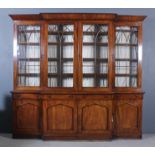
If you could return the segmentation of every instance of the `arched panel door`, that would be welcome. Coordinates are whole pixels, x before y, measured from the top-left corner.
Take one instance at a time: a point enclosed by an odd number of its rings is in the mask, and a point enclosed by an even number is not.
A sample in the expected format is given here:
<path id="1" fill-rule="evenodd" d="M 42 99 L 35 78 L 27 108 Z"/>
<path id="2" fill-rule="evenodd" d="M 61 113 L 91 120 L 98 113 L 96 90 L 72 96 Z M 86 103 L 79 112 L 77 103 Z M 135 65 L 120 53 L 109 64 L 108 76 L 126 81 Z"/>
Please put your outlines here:
<path id="1" fill-rule="evenodd" d="M 126 136 L 132 137 L 130 136 L 136 137 L 140 137 L 141 135 L 141 125 L 142 109 L 142 105 L 141 100 L 137 99 L 138 100 L 130 99 L 122 99 L 120 100 L 116 100 L 116 102 L 115 107 L 116 105 L 115 112 L 115 128 L 116 136 L 121 136 L 128 137 Z"/>
<path id="2" fill-rule="evenodd" d="M 79 104 L 78 113 L 79 111 L 78 115 L 79 121 L 78 120 L 79 131 L 81 135 L 81 136 L 92 137 L 95 135 L 101 138 L 111 137 L 112 125 L 112 101 L 107 100 L 91 99 L 91 96 L 90 99 L 82 99 Z"/>
<path id="3" fill-rule="evenodd" d="M 43 126 L 43 130 L 44 136 L 48 136 L 49 134 L 52 136 L 56 136 L 57 134 L 60 136 L 65 136 L 68 134 L 74 134 L 77 130 L 77 109 L 75 103 L 75 101 L 67 98 L 66 97 L 63 99 L 53 99 L 44 101 L 43 106 L 43 122 L 44 122 Z"/>
<path id="4" fill-rule="evenodd" d="M 14 108 L 13 112 L 15 117 L 14 118 L 14 132 L 19 134 L 28 135 L 35 135 L 39 134 L 40 126 L 40 121 L 39 117 L 40 111 L 40 105 L 38 101 L 37 100 L 29 99 L 17 99 L 19 100 L 15 100 L 14 104 Z"/>

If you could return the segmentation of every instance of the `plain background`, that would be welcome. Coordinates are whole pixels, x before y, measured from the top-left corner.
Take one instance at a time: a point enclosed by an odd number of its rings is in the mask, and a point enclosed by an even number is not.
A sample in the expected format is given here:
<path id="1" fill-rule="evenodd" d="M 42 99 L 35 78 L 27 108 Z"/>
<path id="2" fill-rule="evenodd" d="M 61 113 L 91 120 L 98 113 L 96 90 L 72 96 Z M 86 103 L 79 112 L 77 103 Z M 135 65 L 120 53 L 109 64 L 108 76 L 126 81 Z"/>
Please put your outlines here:
<path id="1" fill-rule="evenodd" d="M 147 93 L 144 95 L 143 114 L 143 133 L 155 133 L 155 103 L 154 105 L 155 98 L 155 85 L 154 81 L 155 77 L 155 50 L 154 52 L 155 46 L 155 9 L 105 9 L 100 9 L 0 9 L 0 66 L 0 132 L 12 132 L 12 115 L 11 96 L 10 92 L 13 88 L 13 23 L 8 14 L 29 14 L 49 12 L 66 13 L 66 12 L 79 13 L 116 13 L 124 15 L 146 15 L 147 17 L 143 25 L 143 90 Z"/>

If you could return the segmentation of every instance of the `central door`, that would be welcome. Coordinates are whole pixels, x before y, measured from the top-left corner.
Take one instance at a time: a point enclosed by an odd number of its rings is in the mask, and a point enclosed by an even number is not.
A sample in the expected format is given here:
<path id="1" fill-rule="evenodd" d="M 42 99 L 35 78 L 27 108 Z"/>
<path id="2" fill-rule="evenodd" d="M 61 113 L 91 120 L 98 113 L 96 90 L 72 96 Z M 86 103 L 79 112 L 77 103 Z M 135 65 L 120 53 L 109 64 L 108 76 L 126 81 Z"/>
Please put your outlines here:
<path id="1" fill-rule="evenodd" d="M 79 34 L 80 46 L 79 50 L 80 56 L 79 70 L 80 76 L 79 80 L 80 82 L 80 86 L 79 86 L 82 91 L 95 91 L 93 90 L 100 91 L 106 91 L 110 89 L 111 87 L 111 70 L 110 68 L 112 67 L 111 62 L 111 57 L 112 51 L 110 47 L 111 47 L 111 29 L 112 31 L 111 23 L 101 22 L 103 21 L 99 21 L 91 22 L 93 21 L 89 22 L 80 22 L 79 27 Z"/>
<path id="2" fill-rule="evenodd" d="M 86 137 L 91 139 L 92 138 L 97 138 L 101 139 L 106 138 L 111 138 L 112 134 L 112 100 L 110 96 L 102 96 L 96 95 L 98 96 L 83 96 L 79 102 L 78 107 L 78 127 L 80 135 L 80 137 L 84 138 Z"/>

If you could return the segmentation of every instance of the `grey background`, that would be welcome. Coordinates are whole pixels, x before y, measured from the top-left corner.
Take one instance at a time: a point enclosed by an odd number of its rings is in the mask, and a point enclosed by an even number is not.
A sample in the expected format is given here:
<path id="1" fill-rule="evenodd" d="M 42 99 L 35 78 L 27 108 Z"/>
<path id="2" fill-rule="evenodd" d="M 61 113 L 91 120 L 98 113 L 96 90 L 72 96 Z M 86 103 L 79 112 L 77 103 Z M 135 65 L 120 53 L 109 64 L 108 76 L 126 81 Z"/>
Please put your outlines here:
<path id="1" fill-rule="evenodd" d="M 143 89 L 146 93 L 144 97 L 143 114 L 143 133 L 155 133 L 155 103 L 154 105 L 155 98 L 155 67 L 154 69 L 155 63 L 155 9 L 107 9 L 101 8 L 103 9 L 0 9 L 0 132 L 12 132 L 12 115 L 11 100 L 11 96 L 10 92 L 13 88 L 13 24 L 11 20 L 8 15 L 11 14 L 29 14 L 47 12 L 56 12 L 60 13 L 61 12 L 66 13 L 64 12 L 69 12 L 76 13 L 74 12 L 83 13 L 116 13 L 126 15 L 144 15 L 148 16 L 144 22 L 143 27 Z"/>

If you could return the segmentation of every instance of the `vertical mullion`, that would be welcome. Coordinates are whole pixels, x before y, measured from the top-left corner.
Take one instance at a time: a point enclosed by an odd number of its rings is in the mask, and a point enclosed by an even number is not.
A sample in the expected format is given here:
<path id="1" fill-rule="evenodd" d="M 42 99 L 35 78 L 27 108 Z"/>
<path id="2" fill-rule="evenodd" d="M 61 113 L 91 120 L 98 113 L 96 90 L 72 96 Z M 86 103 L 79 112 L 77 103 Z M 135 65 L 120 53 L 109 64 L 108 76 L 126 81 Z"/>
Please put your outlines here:
<path id="1" fill-rule="evenodd" d="M 61 48 L 60 50 L 61 43 L 60 38 L 61 40 L 61 36 L 60 25 L 58 25 L 58 30 L 57 43 L 57 85 L 58 87 L 61 86 L 61 77 L 60 73 L 61 75 L 60 66 L 60 52 Z"/>
<path id="2" fill-rule="evenodd" d="M 97 36 L 96 41 L 95 54 L 95 86 L 98 87 L 99 85 L 99 79 L 98 74 L 99 76 L 100 65 L 98 64 L 100 64 L 98 60 L 99 60 L 99 56 L 100 48 L 97 44 L 100 40 L 98 36 Z M 100 30 L 100 26 L 98 24 L 96 28 L 95 31 L 96 29 L 95 34 L 97 35 L 99 30 Z"/>
<path id="3" fill-rule="evenodd" d="M 96 45 L 96 30 L 97 32 L 96 24 L 93 26 L 95 26 L 94 31 L 94 47 L 95 45 L 94 50 L 94 87 L 97 86 L 96 83 L 96 69 L 97 71 L 96 62 L 97 62 L 96 59 L 97 55 L 96 54 L 97 50 Z"/>
<path id="4" fill-rule="evenodd" d="M 40 53 L 41 58 L 40 61 L 40 79 L 41 77 L 40 82 L 41 82 L 40 84 L 42 88 L 44 87 L 48 87 L 48 25 L 47 23 L 43 23 L 39 26 L 41 26 L 40 37 L 41 42 L 40 47 L 41 45 L 40 50 L 41 50 Z"/>
<path id="5" fill-rule="evenodd" d="M 27 44 L 26 46 L 27 42 L 26 33 L 25 31 L 25 38 L 24 36 L 25 43 L 24 47 L 25 45 L 25 58 L 28 58 L 26 57 L 27 53 Z M 25 59 L 24 72 L 26 75 L 26 69 L 27 65 L 26 67 L 27 64 Z M 24 80 L 24 85 L 22 86 L 26 86 L 26 79 L 30 77 L 26 77 L 25 75 Z M 22 50 L 21 52 L 23 52 Z M 18 60 L 18 62 L 19 62 L 19 61 Z"/>
<path id="6" fill-rule="evenodd" d="M 133 27 L 130 27 L 130 42 L 129 40 L 130 46 L 130 56 L 129 60 L 130 58 L 129 64 L 130 62 L 129 67 L 130 67 L 129 76 L 129 87 L 131 87 L 132 79 L 131 72 L 132 74 L 132 63 L 131 65 L 132 61 L 132 45 L 131 47 L 132 43 L 132 35 L 133 35 L 132 31 Z"/>
<path id="7" fill-rule="evenodd" d="M 108 54 L 108 80 L 107 78 L 108 82 L 108 87 L 111 89 L 115 88 L 116 83 L 115 82 L 115 58 L 116 46 L 115 42 L 116 38 L 116 27 L 113 22 L 111 22 L 108 27 L 108 45 L 109 49 Z"/>
<path id="8" fill-rule="evenodd" d="M 58 82 L 60 82 L 59 85 L 61 88 L 62 86 L 62 59 L 63 45 L 63 25 L 60 25 L 59 28 L 60 33 L 61 32 L 60 44 L 59 51 L 60 56 L 59 54 L 59 71 L 60 81 Z"/>
<path id="9" fill-rule="evenodd" d="M 138 77 L 137 81 L 138 79 L 137 86 L 137 87 L 141 89 L 142 85 L 142 23 L 140 23 L 138 27 Z"/>
<path id="10" fill-rule="evenodd" d="M 79 82 L 78 80 L 79 76 L 79 71 L 78 70 L 80 66 L 78 66 L 79 60 L 80 62 L 79 57 L 79 52 L 78 54 L 79 50 L 79 46 L 78 48 L 79 43 L 78 40 L 79 42 L 78 35 L 78 27 L 77 23 L 78 25 L 77 21 L 75 24 L 74 22 L 74 34 L 73 32 L 74 38 L 74 45 L 73 43 L 74 47 L 73 49 L 74 49 L 73 53 L 74 51 L 73 56 L 73 87 L 77 90 L 78 90 Z"/>
<path id="11" fill-rule="evenodd" d="M 82 55 L 83 51 L 82 46 L 83 48 L 83 24 L 84 23 L 80 22 L 78 24 L 78 43 L 77 41 L 78 45 L 78 59 L 79 57 L 78 66 L 77 64 L 78 68 L 79 71 L 77 72 L 79 72 L 78 85 L 79 90 L 81 90 L 83 86 L 83 60 Z"/>

